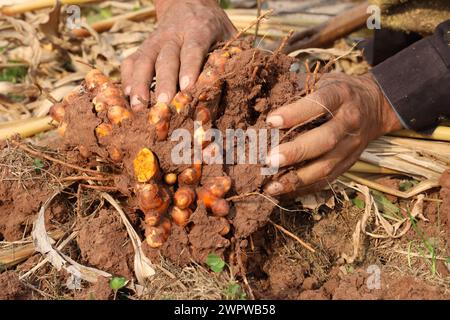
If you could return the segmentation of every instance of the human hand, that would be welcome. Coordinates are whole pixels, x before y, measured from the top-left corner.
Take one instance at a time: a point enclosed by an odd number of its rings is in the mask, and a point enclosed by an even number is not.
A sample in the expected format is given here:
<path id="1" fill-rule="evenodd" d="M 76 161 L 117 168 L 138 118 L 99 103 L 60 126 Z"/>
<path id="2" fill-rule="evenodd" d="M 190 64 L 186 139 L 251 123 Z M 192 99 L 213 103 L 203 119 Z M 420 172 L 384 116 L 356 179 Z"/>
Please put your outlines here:
<path id="1" fill-rule="evenodd" d="M 215 42 L 224 40 L 231 36 L 236 30 L 223 10 L 219 6 L 217 0 L 155 0 L 158 22 L 157 30 L 146 39 L 137 51 L 124 60 L 121 65 L 122 81 L 124 92 L 131 97 L 131 106 L 133 110 L 138 111 L 146 107 L 145 102 L 149 101 L 149 87 L 156 72 L 156 93 L 157 101 L 168 103 L 176 93 L 178 83 L 181 90 L 195 83 L 201 70 L 204 59 L 210 48 Z"/>
<path id="2" fill-rule="evenodd" d="M 357 160 L 370 141 L 382 135 L 402 128 L 400 121 L 371 74 L 360 76 L 352 76 L 336 73 L 323 75 L 317 84 L 318 90 L 293 103 L 284 106 L 272 112 L 267 118 L 267 123 L 274 128 L 290 128 L 326 113 L 331 113 L 331 119 L 318 127 L 301 134 L 291 141 L 280 145 L 271 150 L 267 162 L 271 165 L 280 167 L 299 164 L 304 161 L 314 159 L 302 166 L 282 176 L 276 181 L 269 182 L 264 189 L 268 194 L 275 195 L 290 193 L 308 193 L 322 189 L 351 167 Z"/>

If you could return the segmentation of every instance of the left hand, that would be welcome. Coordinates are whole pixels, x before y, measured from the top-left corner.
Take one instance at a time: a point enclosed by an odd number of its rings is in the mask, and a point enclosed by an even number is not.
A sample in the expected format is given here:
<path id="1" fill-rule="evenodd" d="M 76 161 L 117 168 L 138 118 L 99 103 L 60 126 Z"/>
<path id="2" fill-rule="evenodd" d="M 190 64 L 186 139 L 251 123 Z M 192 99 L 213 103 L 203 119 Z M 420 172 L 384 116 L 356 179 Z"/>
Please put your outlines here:
<path id="1" fill-rule="evenodd" d="M 267 184 L 264 189 L 268 194 L 275 195 L 290 193 L 307 193 L 317 191 L 325 187 L 341 174 L 348 170 L 357 160 L 370 141 L 382 135 L 402 128 L 400 121 L 371 74 L 360 76 L 352 76 L 336 73 L 323 75 L 317 85 L 318 90 L 293 103 L 284 106 L 272 112 L 267 118 L 267 123 L 274 128 L 289 128 L 325 113 L 331 113 L 331 119 L 318 127 L 299 135 L 290 142 L 284 143 L 271 150 L 267 162 L 272 165 L 287 166 L 298 164 L 308 160 L 314 159 L 303 166 Z"/>

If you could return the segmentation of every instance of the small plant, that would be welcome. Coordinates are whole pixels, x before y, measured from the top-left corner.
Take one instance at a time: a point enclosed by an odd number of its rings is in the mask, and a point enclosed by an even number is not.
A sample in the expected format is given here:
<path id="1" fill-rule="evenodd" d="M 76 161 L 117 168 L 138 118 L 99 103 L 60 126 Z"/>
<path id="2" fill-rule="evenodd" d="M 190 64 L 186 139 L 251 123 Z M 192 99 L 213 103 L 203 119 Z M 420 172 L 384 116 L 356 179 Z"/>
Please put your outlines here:
<path id="1" fill-rule="evenodd" d="M 27 73 L 27 68 L 23 66 L 15 66 L 11 67 L 8 67 L 3 69 L 0 73 L 0 81 L 5 81 L 13 83 L 19 83 L 23 81 Z"/>
<path id="2" fill-rule="evenodd" d="M 41 170 L 44 166 L 43 162 L 41 162 L 43 161 L 37 158 L 35 158 L 33 162 L 33 166 L 36 174 L 40 174 L 41 172 Z"/>
<path id="3" fill-rule="evenodd" d="M 96 22 L 110 18 L 113 16 L 111 9 L 112 8 L 106 7 L 104 8 L 88 8 L 90 9 L 87 15 L 87 22 L 91 24 Z"/>
<path id="4" fill-rule="evenodd" d="M 410 221 L 413 228 L 419 236 L 428 252 L 431 257 L 431 269 L 432 275 L 436 275 L 436 261 L 437 263 L 436 254 L 436 250 L 432 244 L 430 243 L 429 239 L 426 238 L 424 232 L 422 232 L 417 224 L 417 220 L 412 216 L 409 210 L 407 210 Z M 426 257 L 425 256 L 422 252 L 420 252 L 422 256 Z"/>
<path id="5" fill-rule="evenodd" d="M 385 218 L 390 218 L 397 221 L 402 219 L 402 218 L 400 214 L 400 208 L 387 199 L 383 193 L 376 191 L 372 191 L 373 198 L 377 205 L 379 210 L 380 210 Z"/>
<path id="6" fill-rule="evenodd" d="M 222 272 L 225 266 L 225 261 L 217 255 L 215 254 L 209 254 L 206 260 L 206 264 L 209 266 L 212 271 L 217 273 Z"/>
<path id="7" fill-rule="evenodd" d="M 405 180 L 399 184 L 399 189 L 402 191 L 406 191 L 412 188 L 418 184 L 418 181 L 414 180 Z"/>
<path id="8" fill-rule="evenodd" d="M 247 296 L 245 292 L 241 287 L 239 283 L 235 282 L 230 282 L 225 292 L 226 299 L 233 300 L 244 300 L 248 297 Z"/>
<path id="9" fill-rule="evenodd" d="M 361 209 L 364 209 L 365 207 L 365 201 L 359 198 L 354 198 L 353 200 L 352 198 L 352 202 L 357 208 Z"/>
<path id="10" fill-rule="evenodd" d="M 129 281 L 125 279 L 127 278 L 121 277 L 114 277 L 110 280 L 109 284 L 110 288 L 114 291 L 114 300 L 116 300 L 117 294 L 118 291 L 126 286 L 128 282 Z"/>

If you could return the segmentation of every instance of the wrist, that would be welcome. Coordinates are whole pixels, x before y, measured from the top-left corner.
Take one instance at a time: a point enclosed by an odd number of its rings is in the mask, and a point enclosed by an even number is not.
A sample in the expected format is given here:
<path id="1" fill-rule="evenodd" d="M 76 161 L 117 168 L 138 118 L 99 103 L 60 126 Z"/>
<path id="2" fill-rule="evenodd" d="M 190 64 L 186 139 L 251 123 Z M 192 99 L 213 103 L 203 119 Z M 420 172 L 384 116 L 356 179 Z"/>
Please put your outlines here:
<path id="1" fill-rule="evenodd" d="M 170 6 L 171 6 L 178 1 L 176 0 L 154 0 L 154 4 L 157 18 L 159 21 L 164 14 Z"/>
<path id="2" fill-rule="evenodd" d="M 379 109 L 379 114 L 381 134 L 385 134 L 402 129 L 403 127 L 401 122 L 393 107 L 388 100 L 385 95 L 382 89 L 377 82 L 374 76 L 370 72 L 364 76 L 372 83 L 374 94 L 377 98 Z"/>
<path id="3" fill-rule="evenodd" d="M 154 0 L 154 4 L 157 18 L 159 21 L 171 7 L 175 5 L 179 5 L 185 3 L 195 4 L 199 4 L 205 6 L 214 7 L 218 7 L 218 1 L 216 0 Z"/>

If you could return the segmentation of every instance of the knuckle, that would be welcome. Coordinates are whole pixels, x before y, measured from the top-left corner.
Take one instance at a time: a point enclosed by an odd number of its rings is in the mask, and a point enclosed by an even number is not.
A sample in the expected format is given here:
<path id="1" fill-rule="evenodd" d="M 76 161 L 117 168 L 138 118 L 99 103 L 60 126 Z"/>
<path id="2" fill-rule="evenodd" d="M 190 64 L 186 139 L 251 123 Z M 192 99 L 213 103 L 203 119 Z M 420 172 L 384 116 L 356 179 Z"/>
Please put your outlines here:
<path id="1" fill-rule="evenodd" d="M 328 177 L 332 174 L 334 169 L 334 165 L 333 162 L 329 161 L 327 161 L 322 164 L 321 172 L 323 177 Z"/>
<path id="2" fill-rule="evenodd" d="M 354 90 L 352 85 L 347 82 L 341 82 L 338 84 L 341 94 L 341 96 L 348 97 L 354 97 Z"/>
<path id="3" fill-rule="evenodd" d="M 204 44 L 199 38 L 194 36 L 190 36 L 190 37 L 186 39 L 185 45 L 185 49 L 187 49 L 191 50 L 200 48 L 204 46 Z M 192 52 L 190 51 L 186 52 L 188 53 Z"/>
<path id="4" fill-rule="evenodd" d="M 339 142 L 339 138 L 338 134 L 334 131 L 332 131 L 329 136 L 328 141 L 328 145 L 329 149 L 333 149 Z"/>
<path id="5" fill-rule="evenodd" d="M 360 127 L 362 119 L 362 117 L 361 113 L 359 109 L 355 107 L 356 108 L 350 107 L 348 107 L 343 109 L 343 116 L 346 122 L 350 129 L 356 129 Z"/>
<path id="6" fill-rule="evenodd" d="M 288 159 L 289 162 L 292 163 L 300 162 L 305 160 L 306 158 L 306 148 L 304 144 L 299 142 L 298 142 L 296 143 L 295 143 L 292 149 L 292 152 L 289 152 L 291 159 Z"/>
<path id="7" fill-rule="evenodd" d="M 142 60 L 142 59 L 146 60 L 150 60 L 153 59 L 155 49 L 147 49 L 147 47 L 146 46 L 142 46 L 138 48 L 136 52 L 137 58 L 138 60 Z"/>

